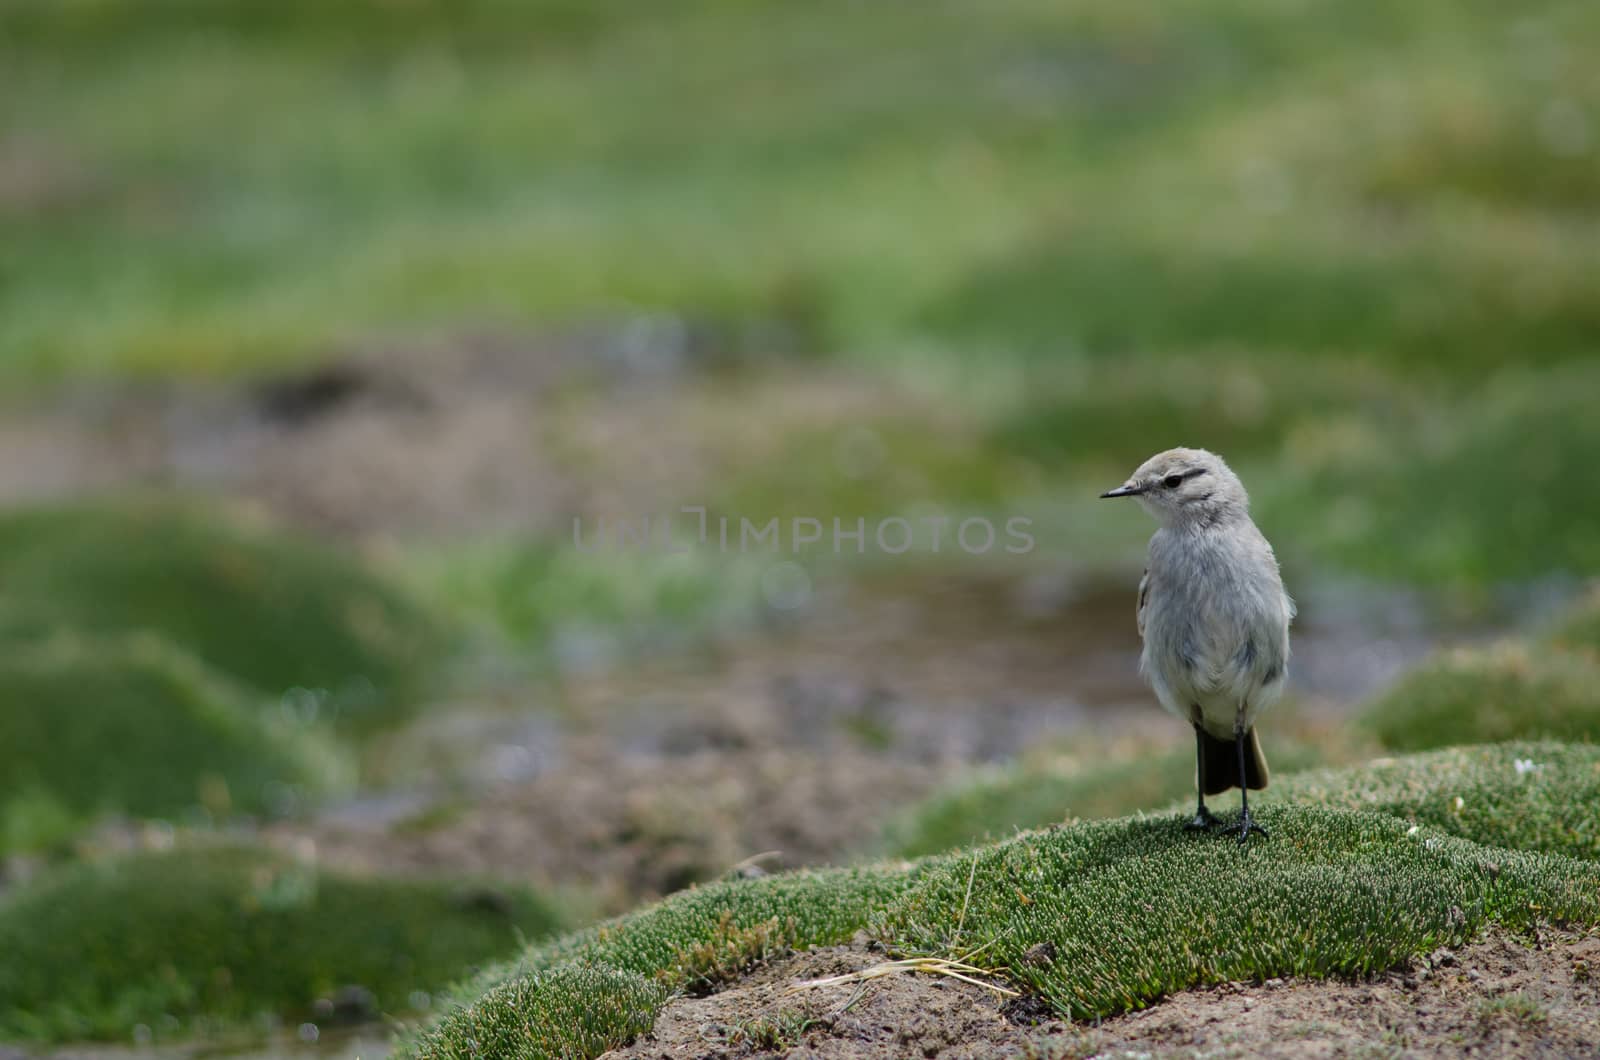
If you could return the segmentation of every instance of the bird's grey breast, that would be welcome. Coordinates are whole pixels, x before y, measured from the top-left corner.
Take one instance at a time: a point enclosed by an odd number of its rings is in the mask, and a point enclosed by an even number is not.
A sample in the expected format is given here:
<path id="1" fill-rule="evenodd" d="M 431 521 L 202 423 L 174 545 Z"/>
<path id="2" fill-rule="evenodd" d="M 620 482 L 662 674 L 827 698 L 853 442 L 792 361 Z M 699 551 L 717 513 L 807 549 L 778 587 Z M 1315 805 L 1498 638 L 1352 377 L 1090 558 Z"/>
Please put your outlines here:
<path id="1" fill-rule="evenodd" d="M 1162 677 L 1175 692 L 1197 698 L 1240 694 L 1281 679 L 1288 660 L 1288 624 L 1291 612 L 1271 547 L 1250 521 L 1223 528 L 1196 530 L 1159 529 L 1150 542 L 1147 598 L 1143 605 L 1144 668 Z"/>

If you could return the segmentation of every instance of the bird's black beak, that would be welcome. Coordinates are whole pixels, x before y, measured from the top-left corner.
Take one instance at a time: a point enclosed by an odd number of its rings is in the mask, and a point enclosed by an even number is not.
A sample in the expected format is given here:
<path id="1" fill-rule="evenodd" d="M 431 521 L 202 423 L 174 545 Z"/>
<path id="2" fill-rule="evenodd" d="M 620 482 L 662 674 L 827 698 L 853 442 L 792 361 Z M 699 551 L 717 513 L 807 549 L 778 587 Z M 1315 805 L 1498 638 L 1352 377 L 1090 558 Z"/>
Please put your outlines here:
<path id="1" fill-rule="evenodd" d="M 1101 499 L 1131 496 L 1135 496 L 1146 492 L 1143 487 L 1125 485 L 1105 492 L 1100 495 Z"/>

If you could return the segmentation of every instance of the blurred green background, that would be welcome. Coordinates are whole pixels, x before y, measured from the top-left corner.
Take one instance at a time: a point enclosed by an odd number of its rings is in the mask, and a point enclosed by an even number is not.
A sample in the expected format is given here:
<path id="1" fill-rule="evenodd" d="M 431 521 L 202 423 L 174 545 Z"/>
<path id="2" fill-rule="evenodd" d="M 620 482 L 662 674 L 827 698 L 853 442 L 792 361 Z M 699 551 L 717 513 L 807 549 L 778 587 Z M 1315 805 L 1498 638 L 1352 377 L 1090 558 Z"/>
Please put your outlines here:
<path id="1" fill-rule="evenodd" d="M 1460 621 L 1496 633 L 1545 617 L 1600 571 L 1600 6 L 1579 2 L 1272 0 L 889 2 L 523 0 L 0 0 L 0 765 L 0 938 L 10 889 L 111 886 L 76 863 L 244 828 L 296 853 L 334 809 L 388 799 L 378 829 L 445 830 L 485 796 L 469 760 L 568 755 L 578 736 L 625 749 L 661 683 L 603 684 L 641 658 L 710 673 L 834 592 L 888 595 L 960 574 L 994 585 L 1006 607 L 972 614 L 975 629 L 1039 631 L 1011 587 L 1066 581 L 1057 610 L 1136 577 L 1149 527 L 1139 512 L 1091 500 L 1157 449 L 1186 444 L 1221 451 L 1242 475 L 1295 588 L 1332 583 L 1421 604 L 1426 630 Z M 677 511 L 684 504 L 736 517 L 1029 516 L 1038 548 L 1028 556 L 819 557 L 592 555 L 573 548 L 571 519 Z M 475 872 L 511 880 L 462 950 L 377 974 L 387 1012 L 537 933 L 653 891 L 633 884 L 535 907 L 518 887 L 588 891 L 596 870 L 407 854 L 406 870 L 448 876 L 402 894 L 381 878 L 397 861 L 363 851 L 321 893 L 464 916 L 450 889 Z M 101 953 L 112 989 L 41 1015 L 0 969 L 0 1033 L 39 1038 L 111 1036 L 263 1011 L 294 1026 L 346 973 L 292 971 L 253 998 L 171 986 L 188 959 L 156 959 L 156 987 Z M 282 871 L 226 846 L 195 884 L 230 894 Z M 869 705 L 843 721 L 856 752 L 891 754 L 894 736 Z M 982 834 L 959 798 L 911 849 Z M 1561 669 L 1585 739 L 1594 692 Z M 1570 732 L 1543 714 L 1534 734 L 1516 712 L 1494 737 Z M 1070 628 L 1133 622 L 1121 599 Z M 846 608 L 866 632 L 897 639 L 878 612 Z M 829 674 L 835 658 L 821 648 L 793 665 Z M 317 885 L 285 900 L 315 917 Z M 595 842 L 638 847 L 631 824 Z M 691 717 L 709 695 L 674 692 Z M 1172 793 L 1131 778 L 1158 805 Z"/>
<path id="2" fill-rule="evenodd" d="M 0 185 L 0 380 L 17 400 L 71 382 L 273 373 L 421 331 L 442 340 L 491 328 L 536 344 L 557 333 L 662 320 L 699 361 L 872 377 L 891 397 L 859 426 L 900 413 L 911 422 L 884 475 L 904 478 L 931 462 L 921 499 L 979 501 L 1080 476 L 1116 476 L 1152 450 L 1179 443 L 1211 446 L 1247 467 L 1292 548 L 1387 577 L 1475 583 L 1600 566 L 1593 495 L 1595 338 L 1600 329 L 1597 132 L 1600 79 L 1588 57 L 1598 20 L 1591 4 L 1237 2 L 916 4 L 693 2 L 657 8 L 585 2 L 216 3 L 10 0 L 0 18 L 5 83 Z M 770 459 L 732 477 L 773 476 Z M 939 451 L 959 431 L 956 467 Z"/>

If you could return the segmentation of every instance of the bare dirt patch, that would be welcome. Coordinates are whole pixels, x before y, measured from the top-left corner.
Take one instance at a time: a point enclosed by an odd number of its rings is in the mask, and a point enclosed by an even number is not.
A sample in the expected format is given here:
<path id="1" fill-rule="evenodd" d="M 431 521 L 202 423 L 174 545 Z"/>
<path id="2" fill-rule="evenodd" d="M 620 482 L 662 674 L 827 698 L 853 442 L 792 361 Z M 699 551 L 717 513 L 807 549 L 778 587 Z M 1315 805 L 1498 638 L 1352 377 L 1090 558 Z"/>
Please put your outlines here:
<path id="1" fill-rule="evenodd" d="M 861 944 L 806 952 L 760 966 L 733 987 L 707 997 L 683 997 L 668 1004 L 651 1034 L 608 1056 L 609 1060 L 731 1060 L 762 1055 L 869 1060 L 910 1057 L 980 1057 L 1055 1058 L 1134 1055 L 1145 1057 L 1593 1057 L 1600 1034 L 1600 938 L 1547 931 L 1529 941 L 1496 931 L 1459 950 L 1441 950 L 1400 970 L 1363 981 L 1272 980 L 1261 984 L 1230 984 L 1178 994 L 1148 1009 L 1091 1025 L 1025 1018 L 1029 1006 L 1006 1001 L 977 986 L 931 975 L 905 974 L 854 984 L 802 988 L 799 982 L 861 970 L 886 959 Z"/>
<path id="2" fill-rule="evenodd" d="M 427 828 L 328 823 L 316 826 L 279 826 L 270 835 L 291 846 L 310 836 L 324 862 L 363 871 L 468 873 L 521 879 L 542 886 L 582 890 L 598 910 L 618 913 L 638 903 L 732 871 L 761 871 L 838 861 L 873 834 L 869 823 L 930 790 L 938 776 L 926 767 L 884 760 L 864 752 L 831 752 L 737 749 L 700 750 L 674 758 L 581 756 L 524 783 L 500 787 Z"/>
<path id="3" fill-rule="evenodd" d="M 873 380 L 848 372 L 774 368 L 763 373 L 716 369 L 718 352 L 687 339 L 659 348 L 637 348 L 637 322 L 624 319 L 558 335 L 490 331 L 373 340 L 306 367 L 250 379 L 87 383 L 0 410 L 0 443 L 20 456 L 0 467 L 0 505 L 16 505 L 104 490 L 135 488 L 211 494 L 259 506 L 289 525 L 364 541 L 507 533 L 568 537 L 574 515 L 641 516 L 710 500 L 715 486 L 736 468 L 758 465 L 795 430 L 841 429 L 891 405 L 929 419 L 934 413 Z M 6 157 L 0 149 L 0 209 L 6 192 Z"/>

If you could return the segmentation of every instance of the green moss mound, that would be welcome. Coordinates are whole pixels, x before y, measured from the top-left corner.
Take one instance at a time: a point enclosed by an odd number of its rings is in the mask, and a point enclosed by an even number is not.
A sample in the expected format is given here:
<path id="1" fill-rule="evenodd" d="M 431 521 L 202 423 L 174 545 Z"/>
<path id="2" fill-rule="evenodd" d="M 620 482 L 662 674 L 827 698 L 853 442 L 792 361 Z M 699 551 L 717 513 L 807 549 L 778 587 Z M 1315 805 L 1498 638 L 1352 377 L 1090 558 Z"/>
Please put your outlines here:
<path id="1" fill-rule="evenodd" d="M 100 633 L 155 632 L 233 678 L 275 697 L 295 687 L 308 690 L 318 712 L 355 726 L 382 722 L 418 692 L 442 661 L 450 643 L 446 632 L 409 597 L 354 558 L 313 543 L 182 506 L 140 501 L 37 509 L 0 516 L 0 590 L 8 617 L 0 624 L 13 638 L 57 630 Z"/>
<path id="2" fill-rule="evenodd" d="M 1600 738 L 1600 662 L 1575 653 L 1551 651 L 1518 643 L 1505 643 L 1485 649 L 1460 650 L 1440 655 L 1413 672 L 1363 710 L 1358 722 L 1387 747 L 1403 751 L 1512 739 L 1549 738 L 1586 742 Z"/>
<path id="3" fill-rule="evenodd" d="M 1378 761 L 1357 768 L 1315 770 L 1287 776 L 1263 793 L 1261 801 L 1379 812 L 1487 845 L 1600 860 L 1600 746 L 1545 741 L 1454 748 Z"/>
<path id="4" fill-rule="evenodd" d="M 0 846 L 28 846 L 29 820 L 54 815 L 71 821 L 110 811 L 149 817 L 177 816 L 199 807 L 213 814 L 284 812 L 306 795 L 339 786 L 347 775 L 340 758 L 317 732 L 262 710 L 255 698 L 184 652 L 151 635 L 113 637 L 64 636 L 0 646 L 0 818 L 9 821 Z"/>
<path id="5" fill-rule="evenodd" d="M 949 955 L 970 954 L 1036 992 L 1067 1016 L 1090 1017 L 1139 1007 L 1175 990 L 1209 982 L 1299 974 L 1356 974 L 1381 969 L 1444 942 L 1463 940 L 1490 922 L 1521 928 L 1537 919 L 1591 923 L 1600 919 L 1600 864 L 1540 851 L 1572 849 L 1600 829 L 1599 750 L 1546 744 L 1464 749 L 1306 779 L 1295 795 L 1332 805 L 1264 805 L 1260 816 L 1273 838 L 1244 847 L 1225 836 L 1186 833 L 1182 814 L 1091 822 L 1020 835 L 1006 842 L 910 863 L 719 884 L 679 894 L 648 909 L 528 952 L 520 963 L 493 969 L 463 991 L 464 1002 L 403 1047 L 402 1056 L 471 1057 L 485 1040 L 521 1057 L 592 1055 L 639 1032 L 641 1009 L 659 1007 L 664 991 L 724 979 L 776 948 L 840 942 L 865 925 L 894 950 Z M 529 978 L 563 970 L 570 985 L 581 968 L 618 976 L 620 992 L 586 999 L 568 984 L 530 991 Z M 581 1012 L 592 1043 L 582 1048 L 539 1029 L 559 1013 Z M 1459 797 L 1483 810 L 1446 817 Z M 1518 829 L 1517 820 L 1560 820 L 1560 826 Z M 1474 839 L 1539 848 L 1512 850 Z M 1430 813 L 1458 834 L 1431 826 Z M 1536 769 L 1515 768 L 1530 757 Z"/>
<path id="6" fill-rule="evenodd" d="M 266 1013 L 289 1018 L 314 1019 L 316 1003 L 348 985 L 363 987 L 378 1011 L 402 1013 L 413 1007 L 413 992 L 436 990 L 484 961 L 512 953 L 522 938 L 543 935 L 558 926 L 552 908 L 526 892 L 476 890 L 434 883 L 361 880 L 325 873 L 281 855 L 233 846 L 141 855 L 63 869 L 0 901 L 0 1036 L 37 1040 L 126 1039 L 139 1024 L 158 1028 L 167 1016 L 178 1019 L 181 1033 L 252 1019 Z"/>
<path id="7" fill-rule="evenodd" d="M 1592 921 L 1600 915 L 1600 867 L 1564 858 L 1489 848 L 1409 825 L 1388 815 L 1303 806 L 1276 806 L 1259 814 L 1273 839 L 1253 846 L 1184 831 L 1181 817 L 1117 820 L 1030 834 L 946 862 L 878 919 L 877 931 L 900 949 L 940 953 L 982 951 L 982 960 L 1043 997 L 1062 1015 L 1091 1019 L 1142 1006 L 1170 992 L 1208 983 L 1293 975 L 1351 975 L 1375 972 L 1445 942 L 1462 942 L 1489 922 L 1521 927 L 1536 919 Z"/>

